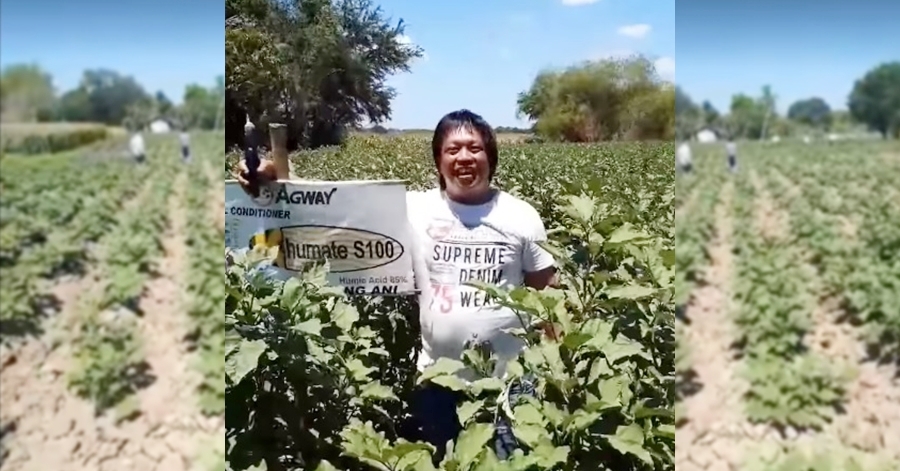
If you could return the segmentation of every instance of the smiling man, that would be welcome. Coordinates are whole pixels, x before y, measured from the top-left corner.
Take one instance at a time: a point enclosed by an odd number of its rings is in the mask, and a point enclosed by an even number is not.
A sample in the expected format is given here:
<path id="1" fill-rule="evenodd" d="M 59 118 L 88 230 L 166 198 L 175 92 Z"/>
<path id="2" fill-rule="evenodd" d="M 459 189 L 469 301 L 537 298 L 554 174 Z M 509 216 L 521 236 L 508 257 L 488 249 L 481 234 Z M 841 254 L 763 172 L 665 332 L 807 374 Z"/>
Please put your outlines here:
<path id="1" fill-rule="evenodd" d="M 502 377 L 507 361 L 515 358 L 524 347 L 522 341 L 502 331 L 511 328 L 524 327 L 514 311 L 489 303 L 480 291 L 464 284 L 473 279 L 509 288 L 526 285 L 540 290 L 550 284 L 555 272 L 553 257 L 537 243 L 546 240 L 546 231 L 538 212 L 528 203 L 490 185 L 498 166 L 497 140 L 492 129 L 479 115 L 467 110 L 459 110 L 445 115 L 436 126 L 432 141 L 432 156 L 438 173 L 439 187 L 428 191 L 408 193 L 408 213 L 414 237 L 418 242 L 414 255 L 416 284 L 421 291 L 419 299 L 423 349 L 419 354 L 419 366 L 422 370 L 442 357 L 458 360 L 469 342 L 488 345 L 498 359 L 495 376 Z M 426 440 L 441 451 L 448 440 L 455 439 L 461 430 L 455 409 L 463 396 L 430 383 L 418 392 L 413 401 L 414 414 Z M 499 423 L 495 449 L 502 459 L 510 451 L 503 448 L 512 441 L 507 424 Z"/>

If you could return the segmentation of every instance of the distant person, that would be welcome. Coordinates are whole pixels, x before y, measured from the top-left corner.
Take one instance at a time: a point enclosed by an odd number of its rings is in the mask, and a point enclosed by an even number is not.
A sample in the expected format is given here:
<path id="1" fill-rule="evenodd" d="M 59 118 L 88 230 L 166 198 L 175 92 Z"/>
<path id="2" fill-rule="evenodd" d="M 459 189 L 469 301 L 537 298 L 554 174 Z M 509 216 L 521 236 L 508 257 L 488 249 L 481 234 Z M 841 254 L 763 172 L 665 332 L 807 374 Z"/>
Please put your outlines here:
<path id="1" fill-rule="evenodd" d="M 183 161 L 186 163 L 190 162 L 190 136 L 186 129 L 182 129 L 180 133 L 179 138 L 181 146 L 181 150 Z"/>
<path id="2" fill-rule="evenodd" d="M 676 163 L 680 171 L 686 173 L 690 173 L 692 169 L 692 161 L 691 150 L 688 142 L 684 140 L 678 147 L 676 151 Z"/>
<path id="3" fill-rule="evenodd" d="M 736 171 L 737 166 L 736 159 L 737 148 L 735 143 L 733 137 L 729 137 L 728 141 L 727 141 L 725 146 L 726 150 L 729 169 L 732 173 Z"/>
<path id="4" fill-rule="evenodd" d="M 133 158 L 139 163 L 143 163 L 145 160 L 145 145 L 143 137 L 140 131 L 136 131 L 131 138 L 129 144 L 130 150 Z"/>

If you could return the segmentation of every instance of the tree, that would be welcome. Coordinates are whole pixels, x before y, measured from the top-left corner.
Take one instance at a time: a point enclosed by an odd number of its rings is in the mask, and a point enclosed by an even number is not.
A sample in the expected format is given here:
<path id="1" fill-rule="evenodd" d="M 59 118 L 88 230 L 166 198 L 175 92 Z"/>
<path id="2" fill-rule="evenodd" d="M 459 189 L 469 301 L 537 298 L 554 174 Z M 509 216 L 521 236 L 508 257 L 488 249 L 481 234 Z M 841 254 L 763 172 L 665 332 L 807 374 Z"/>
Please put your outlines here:
<path id="1" fill-rule="evenodd" d="M 721 119 L 721 116 L 717 109 L 709 101 L 705 101 L 702 103 L 702 107 L 705 125 L 708 126 L 713 127 L 718 125 Z"/>
<path id="2" fill-rule="evenodd" d="M 777 96 L 773 93 L 770 85 L 763 85 L 762 94 L 758 101 L 763 110 L 763 120 L 762 129 L 759 138 L 764 139 L 766 138 L 770 121 L 773 118 L 777 119 L 776 109 L 777 101 Z"/>
<path id="3" fill-rule="evenodd" d="M 675 91 L 675 110 L 676 116 L 681 116 L 687 113 L 691 113 L 697 111 L 697 106 L 688 94 L 680 88 L 676 86 Z"/>
<path id="4" fill-rule="evenodd" d="M 57 117 L 61 120 L 75 122 L 87 122 L 92 121 L 92 110 L 89 93 L 81 87 L 65 92 L 61 97 L 57 106 Z"/>
<path id="5" fill-rule="evenodd" d="M 39 116 L 52 116 L 55 102 L 55 94 L 52 82 L 52 77 L 41 69 L 37 64 L 16 64 L 5 67 L 0 74 L 0 116 L 4 122 L 33 122 L 38 120 Z"/>
<path id="6" fill-rule="evenodd" d="M 787 117 L 791 120 L 811 126 L 818 129 L 826 130 L 830 127 L 832 120 L 832 115 L 831 108 L 822 98 L 816 97 L 806 99 L 796 101 L 788 108 Z"/>
<path id="7" fill-rule="evenodd" d="M 676 121 L 676 136 L 678 140 L 687 140 L 703 126 L 703 112 L 686 92 L 679 87 L 675 87 L 674 105 Z"/>
<path id="8" fill-rule="evenodd" d="M 68 92 L 62 97 L 59 115 L 61 119 L 69 121 L 91 121 L 120 126 L 129 114 L 129 109 L 153 99 L 144 90 L 142 86 L 132 77 L 122 75 L 115 71 L 107 69 L 95 69 L 85 71 L 78 87 Z"/>
<path id="9" fill-rule="evenodd" d="M 764 107 L 756 100 L 752 97 L 745 94 L 737 94 L 732 96 L 728 121 L 729 134 L 734 137 L 742 137 L 754 139 L 758 139 L 762 134 L 762 130 L 766 112 Z"/>
<path id="10" fill-rule="evenodd" d="M 184 94 L 181 112 L 181 118 L 184 125 L 189 127 L 210 130 L 216 128 L 219 111 L 222 106 L 223 96 L 218 86 L 208 88 L 193 84 L 187 87 Z"/>
<path id="11" fill-rule="evenodd" d="M 157 91 L 154 98 L 157 105 L 158 113 L 162 116 L 166 117 L 170 117 L 175 111 L 175 106 L 167 96 L 161 91 Z"/>
<path id="12" fill-rule="evenodd" d="M 380 9 L 367 0 L 305 0 L 294 2 L 283 2 L 272 0 L 226 0 L 226 94 L 226 139 L 230 145 L 241 142 L 246 113 L 261 124 L 275 119 L 288 123 L 290 147 L 334 144 L 340 141 L 344 129 L 357 125 L 365 119 L 376 124 L 390 118 L 390 103 L 396 92 L 385 83 L 389 75 L 408 71 L 411 61 L 423 55 L 419 47 L 401 41 L 404 28 L 402 20 L 392 27 Z M 265 125 L 256 128 L 266 131 Z"/>
<path id="13" fill-rule="evenodd" d="M 584 63 L 559 71 L 546 70 L 538 74 L 529 90 L 520 93 L 518 97 L 518 115 L 535 121 L 534 132 L 545 139 L 565 141 L 586 142 L 620 139 L 672 139 L 675 133 L 676 89 L 659 79 L 652 62 L 640 56 L 618 60 L 611 59 Z"/>
<path id="14" fill-rule="evenodd" d="M 900 61 L 881 64 L 870 70 L 860 79 L 856 81 L 848 100 L 849 111 L 856 120 L 867 125 L 871 129 L 877 131 L 886 139 L 890 136 L 900 137 Z"/>

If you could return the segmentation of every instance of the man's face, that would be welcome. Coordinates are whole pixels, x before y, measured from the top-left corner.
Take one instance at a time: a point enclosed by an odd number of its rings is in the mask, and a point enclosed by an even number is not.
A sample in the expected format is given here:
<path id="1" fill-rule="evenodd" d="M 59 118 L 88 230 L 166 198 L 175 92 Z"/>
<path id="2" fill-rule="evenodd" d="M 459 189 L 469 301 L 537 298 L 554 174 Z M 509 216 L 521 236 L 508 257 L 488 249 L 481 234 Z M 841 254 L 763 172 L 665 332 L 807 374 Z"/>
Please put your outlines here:
<path id="1" fill-rule="evenodd" d="M 447 194 L 453 199 L 460 202 L 476 202 L 490 192 L 489 183 L 490 167 L 483 140 L 478 132 L 463 126 L 449 133 L 443 143 L 439 164 L 439 171 L 445 181 Z"/>

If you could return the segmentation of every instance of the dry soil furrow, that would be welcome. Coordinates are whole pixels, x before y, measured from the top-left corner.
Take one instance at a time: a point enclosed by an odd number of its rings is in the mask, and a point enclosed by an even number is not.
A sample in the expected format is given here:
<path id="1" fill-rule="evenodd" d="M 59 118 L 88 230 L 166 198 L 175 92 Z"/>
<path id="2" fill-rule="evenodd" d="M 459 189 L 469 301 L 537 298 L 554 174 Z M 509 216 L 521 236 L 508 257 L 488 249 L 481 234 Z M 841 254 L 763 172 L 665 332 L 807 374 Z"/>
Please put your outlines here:
<path id="1" fill-rule="evenodd" d="M 703 275 L 705 284 L 699 287 L 687 307 L 687 314 L 692 323 L 685 330 L 685 340 L 691 351 L 692 365 L 702 389 L 684 399 L 684 408 L 687 421 L 676 433 L 676 467 L 681 471 L 738 469 L 749 426 L 743 416 L 742 398 L 745 387 L 738 375 L 731 343 L 734 338 L 733 325 L 729 317 L 732 307 L 730 282 L 733 268 L 731 204 L 734 190 L 733 183 L 729 182 L 723 187 L 720 201 L 715 210 L 715 226 L 713 239 L 710 243 L 710 264 Z"/>
<path id="2" fill-rule="evenodd" d="M 783 241 L 787 239 L 790 229 L 790 223 L 787 213 L 778 208 L 756 172 L 751 170 L 750 175 L 750 180 L 755 192 L 754 215 L 754 224 L 757 231 L 763 238 L 772 241 Z"/>

